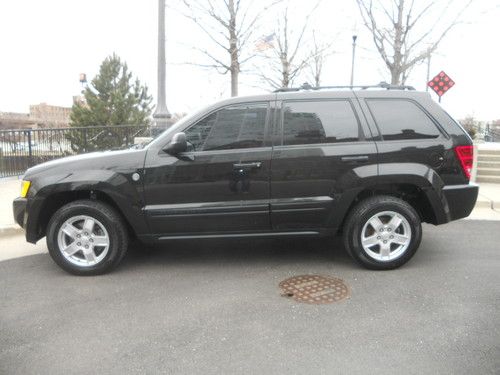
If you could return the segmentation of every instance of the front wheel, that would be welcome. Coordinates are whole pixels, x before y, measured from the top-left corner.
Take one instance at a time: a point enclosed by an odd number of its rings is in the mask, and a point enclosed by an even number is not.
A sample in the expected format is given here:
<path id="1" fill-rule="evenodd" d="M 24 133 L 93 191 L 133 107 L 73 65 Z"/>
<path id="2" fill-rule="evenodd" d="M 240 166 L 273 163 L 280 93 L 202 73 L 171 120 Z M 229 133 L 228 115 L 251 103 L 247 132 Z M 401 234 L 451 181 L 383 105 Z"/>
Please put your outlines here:
<path id="1" fill-rule="evenodd" d="M 366 268 L 382 270 L 396 268 L 408 262 L 418 249 L 422 234 L 420 218 L 412 206 L 403 200 L 390 196 L 376 196 L 364 200 L 354 207 L 347 219 L 344 232 L 344 245 L 351 257 Z"/>
<path id="2" fill-rule="evenodd" d="M 56 263 L 67 272 L 77 275 L 95 275 L 107 272 L 116 266 L 122 259 L 126 252 L 128 244 L 128 235 L 122 219 L 114 209 L 105 203 L 89 200 L 80 200 L 67 204 L 56 211 L 49 222 L 47 229 L 47 245 L 51 256 Z"/>

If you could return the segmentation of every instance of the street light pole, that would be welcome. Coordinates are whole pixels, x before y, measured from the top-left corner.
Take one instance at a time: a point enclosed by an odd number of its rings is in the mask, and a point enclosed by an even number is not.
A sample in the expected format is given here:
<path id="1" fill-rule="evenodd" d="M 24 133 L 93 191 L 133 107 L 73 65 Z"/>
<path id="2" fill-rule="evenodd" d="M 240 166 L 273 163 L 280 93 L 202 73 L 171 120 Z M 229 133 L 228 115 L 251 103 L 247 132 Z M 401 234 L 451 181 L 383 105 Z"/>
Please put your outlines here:
<path id="1" fill-rule="evenodd" d="M 431 59 L 431 55 L 430 50 L 428 55 L 427 62 L 427 71 L 426 88 L 426 92 L 428 92 L 429 88 L 428 83 L 430 80 L 430 73 Z"/>
<path id="2" fill-rule="evenodd" d="M 355 51 L 356 45 L 357 35 L 353 35 L 352 38 L 353 41 L 352 46 L 352 60 L 351 71 L 350 86 L 353 86 L 354 78 L 354 74 L 355 56 Z"/>
<path id="3" fill-rule="evenodd" d="M 166 69 L 165 46 L 166 42 L 165 33 L 165 0 L 158 0 L 158 65 L 157 80 L 158 78 L 157 105 L 153 117 L 155 120 L 155 126 L 167 127 L 169 118 L 171 118 L 171 115 L 167 108 L 166 101 Z"/>

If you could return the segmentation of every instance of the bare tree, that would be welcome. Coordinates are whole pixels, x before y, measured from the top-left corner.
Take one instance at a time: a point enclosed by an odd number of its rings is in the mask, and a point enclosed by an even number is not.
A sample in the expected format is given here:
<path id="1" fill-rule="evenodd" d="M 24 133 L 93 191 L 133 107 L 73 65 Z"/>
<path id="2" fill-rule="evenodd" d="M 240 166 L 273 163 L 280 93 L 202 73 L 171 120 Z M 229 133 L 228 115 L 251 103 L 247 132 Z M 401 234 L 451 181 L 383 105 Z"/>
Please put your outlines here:
<path id="1" fill-rule="evenodd" d="M 289 87 L 292 83 L 307 66 L 311 58 L 311 55 L 304 55 L 302 43 L 308 24 L 310 14 L 305 19 L 303 24 L 298 33 L 294 35 L 289 27 L 288 10 L 287 6 L 278 21 L 274 35 L 274 40 L 268 52 L 262 55 L 267 63 L 265 69 L 257 68 L 259 77 L 267 84 L 275 88 Z"/>
<path id="2" fill-rule="evenodd" d="M 193 47 L 211 60 L 210 64 L 196 64 L 210 68 L 215 68 L 219 73 L 224 74 L 230 73 L 231 79 L 231 96 L 238 96 L 238 89 L 239 73 L 243 64 L 253 57 L 253 53 L 242 58 L 243 53 L 256 28 L 258 22 L 261 17 L 267 11 L 282 0 L 273 0 L 266 6 L 253 13 L 252 0 L 182 0 L 183 9 L 181 11 L 186 17 L 193 21 L 216 46 L 226 54 L 227 60 L 218 56 L 218 54 L 201 47 Z"/>
<path id="3" fill-rule="evenodd" d="M 310 58 L 308 61 L 309 72 L 313 82 L 316 87 L 319 87 L 321 84 L 321 78 L 325 61 L 328 56 L 332 54 L 331 47 L 332 43 L 323 43 L 317 40 L 315 31 L 313 29 L 313 44 L 312 49 L 310 53 Z"/>
<path id="4" fill-rule="evenodd" d="M 397 85 L 405 83 L 413 67 L 428 58 L 438 47 L 440 43 L 450 30 L 459 23 L 459 19 L 473 1 L 469 0 L 449 21 L 443 29 L 442 19 L 449 12 L 451 6 L 455 1 L 449 0 L 441 11 L 435 8 L 438 1 L 428 1 L 422 6 L 423 1 L 417 1 L 422 7 L 417 11 L 415 7 L 415 0 L 396 0 L 390 1 L 378 0 L 356 0 L 365 25 L 371 33 L 377 50 L 391 74 L 391 83 Z M 433 18 L 436 22 L 430 22 L 428 27 L 418 33 L 416 27 L 424 18 Z M 438 17 L 431 17 L 431 11 L 438 11 Z M 442 27 L 438 33 L 438 26 Z"/>
<path id="5" fill-rule="evenodd" d="M 469 114 L 463 119 L 459 119 L 458 121 L 471 137 L 472 138 L 474 139 L 478 131 L 480 130 L 481 126 L 481 122 L 476 119 L 473 114 Z"/>

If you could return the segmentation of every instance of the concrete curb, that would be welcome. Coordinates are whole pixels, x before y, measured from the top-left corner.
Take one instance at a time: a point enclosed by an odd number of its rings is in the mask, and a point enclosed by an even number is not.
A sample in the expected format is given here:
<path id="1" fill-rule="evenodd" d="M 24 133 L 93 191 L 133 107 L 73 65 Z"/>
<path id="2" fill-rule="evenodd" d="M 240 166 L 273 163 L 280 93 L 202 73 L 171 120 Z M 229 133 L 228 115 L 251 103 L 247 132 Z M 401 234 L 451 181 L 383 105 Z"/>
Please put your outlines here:
<path id="1" fill-rule="evenodd" d="M 496 210 L 500 209 L 500 201 L 491 199 L 488 197 L 480 193 L 477 201 L 475 205 L 475 208 L 488 208 Z"/>
<path id="2" fill-rule="evenodd" d="M 478 199 L 476 203 L 475 208 L 486 208 L 484 207 L 490 208 L 494 210 L 500 209 L 500 201 L 494 200 L 480 193 Z"/>
<path id="3" fill-rule="evenodd" d="M 13 225 L 4 225 L 0 226 L 0 237 L 10 236 L 18 234 L 25 232 L 24 231 L 20 226 L 16 224 L 11 224 Z"/>
<path id="4" fill-rule="evenodd" d="M 476 203 L 474 208 L 493 208 L 493 202 L 487 199 L 478 199 Z"/>

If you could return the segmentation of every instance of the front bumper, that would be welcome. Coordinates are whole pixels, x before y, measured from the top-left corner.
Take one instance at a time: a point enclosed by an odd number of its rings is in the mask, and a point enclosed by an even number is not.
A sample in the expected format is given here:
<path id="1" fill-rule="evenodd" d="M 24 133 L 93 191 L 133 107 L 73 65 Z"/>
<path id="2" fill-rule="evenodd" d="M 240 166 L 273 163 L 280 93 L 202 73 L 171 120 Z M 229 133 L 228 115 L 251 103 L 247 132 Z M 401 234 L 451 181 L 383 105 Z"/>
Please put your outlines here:
<path id="1" fill-rule="evenodd" d="M 442 191 L 446 199 L 448 206 L 450 220 L 455 220 L 469 216 L 475 205 L 478 196 L 479 186 L 475 184 L 468 184 L 466 185 L 450 185 L 444 186 Z"/>
<path id="2" fill-rule="evenodd" d="M 15 222 L 21 226 L 22 228 L 26 228 L 27 216 L 27 209 L 26 211 L 27 203 L 27 199 L 25 198 L 19 198 L 21 197 L 17 198 L 13 201 L 13 213 Z"/>
<path id="3" fill-rule="evenodd" d="M 36 243 L 39 239 L 43 237 L 42 233 L 40 231 L 40 227 L 39 223 L 37 219 L 35 219 L 39 217 L 40 209 L 40 205 L 36 198 L 24 198 L 18 197 L 13 202 L 13 213 L 15 222 L 21 226 L 25 230 L 26 240 L 31 243 Z"/>
<path id="4" fill-rule="evenodd" d="M 26 235 L 26 240 L 31 243 L 36 243 L 41 237 L 37 231 L 37 227 L 35 222 L 34 224 L 32 219 L 31 221 L 29 213 L 33 211 L 33 206 L 31 200 L 29 203 L 27 198 L 23 198 L 19 197 L 13 201 L 13 213 L 16 223 L 20 225 L 25 231 Z"/>

